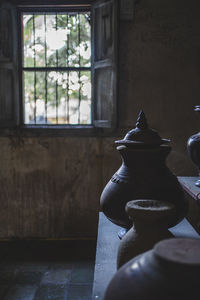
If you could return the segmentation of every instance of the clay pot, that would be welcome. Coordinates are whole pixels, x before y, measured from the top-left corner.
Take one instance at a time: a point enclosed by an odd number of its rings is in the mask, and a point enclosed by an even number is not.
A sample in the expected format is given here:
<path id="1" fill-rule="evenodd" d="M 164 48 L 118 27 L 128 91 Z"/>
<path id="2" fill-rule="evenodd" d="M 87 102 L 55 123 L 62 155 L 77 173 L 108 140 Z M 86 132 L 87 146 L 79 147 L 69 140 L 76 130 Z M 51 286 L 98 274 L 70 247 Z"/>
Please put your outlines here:
<path id="1" fill-rule="evenodd" d="M 168 231 L 168 227 L 175 214 L 175 207 L 172 203 L 155 200 L 150 200 L 141 199 L 131 201 L 126 204 L 126 211 L 130 218 L 133 222 L 133 226 L 126 234 L 122 239 L 119 245 L 117 259 L 117 268 L 121 267 L 124 264 L 139 254 L 151 249 L 156 243 L 163 239 L 169 238 L 174 236 Z"/>
<path id="2" fill-rule="evenodd" d="M 163 240 L 156 244 L 153 249 L 141 254 L 124 265 L 118 270 L 109 284 L 105 294 L 104 300 L 161 300 L 189 300 L 187 299 L 195 300 L 199 299 L 200 258 L 200 241 L 196 239 L 180 238 L 173 238 L 171 239 Z"/>
<path id="3" fill-rule="evenodd" d="M 199 172 L 200 170 L 200 132 L 198 132 L 190 137 L 187 142 L 187 148 L 188 154 L 193 163 L 197 166 Z M 199 113 L 200 111 L 200 106 L 195 106 L 195 112 Z M 196 186 L 200 187 L 200 179 L 198 179 L 195 184 Z"/>
<path id="4" fill-rule="evenodd" d="M 136 128 L 128 132 L 123 140 L 114 142 L 118 145 L 117 150 L 119 151 L 122 158 L 122 165 L 107 184 L 104 189 L 101 196 L 100 202 L 102 210 L 109 220 L 127 230 L 131 228 L 132 224 L 125 211 L 125 206 L 127 202 L 137 199 L 154 199 L 162 201 L 168 201 L 174 204 L 176 211 L 174 217 L 171 221 L 170 226 L 174 226 L 185 217 L 188 207 L 183 191 L 176 177 L 166 166 L 165 161 L 172 148 L 168 146 L 169 140 L 162 139 L 155 130 L 149 128 L 145 116 L 143 112 L 140 112 L 136 125 Z"/>

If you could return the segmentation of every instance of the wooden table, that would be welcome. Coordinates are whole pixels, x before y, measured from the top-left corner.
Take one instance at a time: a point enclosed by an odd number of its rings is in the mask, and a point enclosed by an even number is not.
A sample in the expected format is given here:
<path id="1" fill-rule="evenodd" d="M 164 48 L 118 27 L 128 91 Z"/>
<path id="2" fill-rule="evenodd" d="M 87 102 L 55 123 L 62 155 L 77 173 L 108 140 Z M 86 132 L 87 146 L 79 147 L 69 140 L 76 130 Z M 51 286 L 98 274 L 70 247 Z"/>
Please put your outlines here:
<path id="1" fill-rule="evenodd" d="M 200 202 L 200 187 L 197 187 L 195 184 L 195 182 L 200 178 L 198 177 L 186 177 L 181 176 L 177 177 L 181 185 L 185 192 L 193 198 L 196 202 Z"/>
<path id="2" fill-rule="evenodd" d="M 200 188 L 195 185 L 195 183 L 199 177 L 178 177 L 178 179 L 184 191 L 186 199 L 187 199 L 189 204 L 189 208 L 187 216 L 187 219 L 191 225 L 195 228 L 195 229 L 200 235 Z"/>
<path id="3" fill-rule="evenodd" d="M 120 241 L 117 234 L 121 227 L 117 226 L 109 221 L 101 211 L 99 214 L 98 236 L 97 241 L 97 245 L 96 258 L 94 278 L 93 293 L 93 300 L 103 300 L 104 294 L 107 287 L 111 279 L 116 271 L 116 261 L 118 246 Z M 186 219 L 185 219 L 174 227 L 170 229 L 171 233 L 176 237 L 181 237 L 200 238 L 199 234 L 198 234 Z"/>

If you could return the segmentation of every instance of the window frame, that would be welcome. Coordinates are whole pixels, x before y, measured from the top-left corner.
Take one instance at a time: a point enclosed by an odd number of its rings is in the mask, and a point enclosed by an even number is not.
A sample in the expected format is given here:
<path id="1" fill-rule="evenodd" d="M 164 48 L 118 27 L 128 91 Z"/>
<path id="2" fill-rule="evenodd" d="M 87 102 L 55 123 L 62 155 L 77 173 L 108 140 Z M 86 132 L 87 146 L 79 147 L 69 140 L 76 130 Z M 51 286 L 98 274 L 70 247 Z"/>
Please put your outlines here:
<path id="1" fill-rule="evenodd" d="M 92 128 L 94 132 L 95 127 L 93 123 L 93 119 L 91 120 L 91 124 L 83 124 L 85 125 L 79 124 L 54 124 L 50 125 L 42 124 L 24 124 L 24 102 L 23 91 L 24 87 L 23 78 L 22 73 L 23 75 L 23 27 L 22 18 L 23 14 L 28 12 L 33 13 L 48 12 L 55 13 L 61 13 L 61 12 L 65 13 L 73 11 L 82 12 L 87 11 L 91 11 L 91 5 L 87 5 L 81 6 L 61 6 L 57 7 L 51 6 L 52 7 L 40 6 L 35 7 L 26 6 L 18 7 L 18 11 L 17 15 L 18 21 L 19 45 L 18 46 L 19 74 L 19 86 L 20 102 L 19 106 L 20 114 L 20 128 L 23 130 L 30 131 L 37 134 L 43 135 L 45 130 L 45 134 L 50 134 L 54 132 L 58 135 L 63 135 L 64 130 L 70 131 L 77 135 L 77 131 L 81 131 L 91 135 Z M 93 100 L 92 98 L 91 109 L 91 119 L 92 117 L 92 112 Z M 91 58 L 91 65 L 92 63 L 92 56 Z M 92 66 L 90 69 L 92 73 Z"/>
<path id="2" fill-rule="evenodd" d="M 99 2 L 101 8 L 102 3 L 106 3 L 111 2 L 118 7 L 118 1 L 114 0 L 77 0 L 73 1 L 67 0 L 43 0 L 41 5 L 41 0 L 12 0 L 11 3 L 16 13 L 16 33 L 17 47 L 16 51 L 18 52 L 16 57 L 18 57 L 17 68 L 17 73 L 15 73 L 15 79 L 17 74 L 18 76 L 17 80 L 20 79 L 18 93 L 18 99 L 16 106 L 16 112 L 17 116 L 15 117 L 16 121 L 13 125 L 7 125 L 3 123 L 0 124 L 0 136 L 5 137 L 11 136 L 12 137 L 62 137 L 94 137 L 117 136 L 119 130 L 118 126 L 110 129 L 110 128 L 97 127 L 94 123 L 94 107 L 96 104 L 95 99 L 92 97 L 92 119 L 93 123 L 89 125 L 33 125 L 35 124 L 27 125 L 22 123 L 23 117 L 22 79 L 20 65 L 22 68 L 22 54 L 21 50 L 22 44 L 21 19 L 21 13 L 24 11 L 36 11 L 41 9 L 47 11 L 47 9 L 54 12 L 57 11 L 67 10 L 67 8 L 80 10 L 80 8 L 91 11 L 91 26 L 94 26 L 93 10 L 94 4 L 97 6 Z M 94 44 L 93 27 L 92 30 L 92 42 L 91 46 L 92 54 L 92 66 L 91 71 L 92 77 L 92 96 L 95 88 L 94 90 L 93 82 L 94 77 L 93 68 L 93 59 L 95 51 Z M 115 106 L 117 110 L 117 103 L 115 100 Z M 118 30 L 114 29 L 117 35 Z M 117 64 L 115 69 L 117 72 Z M 117 44 L 115 47 L 117 51 Z M 115 24 L 117 22 L 115 18 Z M 115 94 L 117 90 L 117 84 Z M 116 114 L 118 121 L 118 113 L 117 116 Z M 115 41 L 116 43 L 116 36 Z M 115 60 L 116 62 L 116 55 Z"/>

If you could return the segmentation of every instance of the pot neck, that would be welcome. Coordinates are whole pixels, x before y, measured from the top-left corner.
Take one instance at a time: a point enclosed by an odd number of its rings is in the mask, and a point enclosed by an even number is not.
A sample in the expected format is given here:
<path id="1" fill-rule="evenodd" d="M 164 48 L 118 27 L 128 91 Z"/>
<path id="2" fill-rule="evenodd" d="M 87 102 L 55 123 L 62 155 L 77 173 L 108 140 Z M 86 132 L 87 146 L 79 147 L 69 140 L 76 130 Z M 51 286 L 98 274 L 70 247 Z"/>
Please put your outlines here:
<path id="1" fill-rule="evenodd" d="M 171 146 L 163 146 L 165 145 L 154 148 L 148 148 L 140 149 L 134 148 L 136 149 L 129 148 L 125 146 L 118 146 L 117 149 L 120 153 L 123 159 L 123 161 L 127 166 L 133 164 L 141 162 L 144 164 L 158 163 L 164 163 L 171 150 Z"/>

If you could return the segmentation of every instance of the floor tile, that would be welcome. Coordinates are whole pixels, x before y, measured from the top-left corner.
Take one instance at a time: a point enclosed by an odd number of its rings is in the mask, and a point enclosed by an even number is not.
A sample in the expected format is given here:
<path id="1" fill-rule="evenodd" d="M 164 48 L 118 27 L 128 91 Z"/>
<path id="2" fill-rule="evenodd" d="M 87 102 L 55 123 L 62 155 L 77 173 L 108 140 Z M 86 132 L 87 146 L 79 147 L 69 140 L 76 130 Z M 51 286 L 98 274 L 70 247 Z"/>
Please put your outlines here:
<path id="1" fill-rule="evenodd" d="M 72 270 L 76 261 L 73 261 L 73 262 L 69 260 L 65 260 L 67 261 L 57 261 L 49 262 L 48 266 L 50 267 L 48 268 L 59 269 Z"/>
<path id="2" fill-rule="evenodd" d="M 37 289 L 38 288 L 37 285 L 15 285 L 11 287 L 6 295 L 3 299 L 4 300 L 33 300 Z"/>
<path id="3" fill-rule="evenodd" d="M 44 272 L 49 268 L 49 264 L 48 262 L 36 261 L 28 261 L 23 263 L 22 263 L 20 267 L 20 271 L 29 271 L 29 272 L 33 271 L 37 271 Z"/>
<path id="4" fill-rule="evenodd" d="M 70 285 L 69 288 L 67 299 L 68 300 L 92 300 L 92 285 Z"/>
<path id="5" fill-rule="evenodd" d="M 5 257 L 0 260 L 0 300 L 91 300 L 94 265 L 94 243 L 78 241 L 73 241 L 49 242 L 31 242 L 15 242 L 3 243 L 3 250 Z M 0 248 L 2 246 L 0 242 Z M 90 249 L 89 245 L 92 245 Z"/>
<path id="6" fill-rule="evenodd" d="M 71 280 L 70 282 L 73 284 L 88 284 L 93 282 L 94 272 L 94 262 L 90 261 L 82 261 L 75 263 L 74 269 L 72 273 Z"/>
<path id="7" fill-rule="evenodd" d="M 34 300 L 66 300 L 67 298 L 67 293 L 68 289 L 67 286 L 63 285 L 56 285 L 50 284 L 52 285 L 44 285 L 42 286 L 38 289 L 36 294 Z"/>
<path id="8" fill-rule="evenodd" d="M 14 280 L 16 284 L 35 284 L 39 285 L 41 280 L 44 275 L 44 273 L 39 271 L 18 271 Z"/>
<path id="9" fill-rule="evenodd" d="M 65 284 L 69 283 L 69 282 L 71 278 L 71 273 L 72 271 L 68 269 L 64 269 L 56 268 L 57 269 L 51 268 L 45 273 L 43 278 L 41 284 L 45 285 L 46 284 Z"/>

